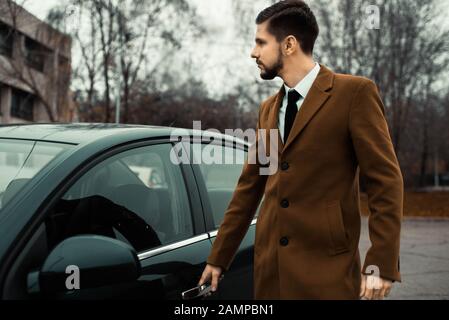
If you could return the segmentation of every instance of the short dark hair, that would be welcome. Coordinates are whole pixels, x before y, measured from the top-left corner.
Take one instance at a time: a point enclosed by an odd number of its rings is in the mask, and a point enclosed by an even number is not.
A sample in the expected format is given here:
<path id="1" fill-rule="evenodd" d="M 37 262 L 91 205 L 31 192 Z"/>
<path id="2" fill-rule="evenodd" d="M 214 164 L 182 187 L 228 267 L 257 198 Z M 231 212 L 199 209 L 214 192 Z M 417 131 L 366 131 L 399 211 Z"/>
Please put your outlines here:
<path id="1" fill-rule="evenodd" d="M 313 54 L 314 45 L 319 33 L 319 28 L 315 16 L 309 7 L 304 1 L 298 0 L 284 0 L 276 3 L 266 8 L 257 15 L 256 24 L 261 24 L 268 20 L 268 31 L 275 36 L 276 40 L 280 42 L 289 35 L 292 35 L 296 37 L 300 44 L 302 51 L 307 54 Z"/>

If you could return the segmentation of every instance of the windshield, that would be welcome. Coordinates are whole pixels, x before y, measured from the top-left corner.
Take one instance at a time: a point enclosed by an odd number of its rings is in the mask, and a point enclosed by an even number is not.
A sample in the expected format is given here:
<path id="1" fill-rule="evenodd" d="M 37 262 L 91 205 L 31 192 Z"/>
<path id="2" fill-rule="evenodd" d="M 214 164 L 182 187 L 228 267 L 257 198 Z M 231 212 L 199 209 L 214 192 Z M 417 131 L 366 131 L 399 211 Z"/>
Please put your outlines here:
<path id="1" fill-rule="evenodd" d="M 0 210 L 19 192 L 26 183 L 45 167 L 47 164 L 63 151 L 71 147 L 70 145 L 47 142 L 4 139 L 0 139 Z"/>

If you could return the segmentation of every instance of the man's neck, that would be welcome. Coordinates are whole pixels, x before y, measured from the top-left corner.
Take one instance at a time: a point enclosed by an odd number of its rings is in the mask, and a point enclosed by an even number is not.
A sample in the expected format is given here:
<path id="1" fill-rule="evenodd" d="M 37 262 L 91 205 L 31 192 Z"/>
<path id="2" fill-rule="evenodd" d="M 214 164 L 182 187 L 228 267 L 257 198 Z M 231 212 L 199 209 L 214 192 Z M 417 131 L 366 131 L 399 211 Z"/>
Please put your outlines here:
<path id="1" fill-rule="evenodd" d="M 288 67 L 280 76 L 284 82 L 289 88 L 294 88 L 315 66 L 316 64 L 312 58 L 300 61 L 293 61 Z"/>

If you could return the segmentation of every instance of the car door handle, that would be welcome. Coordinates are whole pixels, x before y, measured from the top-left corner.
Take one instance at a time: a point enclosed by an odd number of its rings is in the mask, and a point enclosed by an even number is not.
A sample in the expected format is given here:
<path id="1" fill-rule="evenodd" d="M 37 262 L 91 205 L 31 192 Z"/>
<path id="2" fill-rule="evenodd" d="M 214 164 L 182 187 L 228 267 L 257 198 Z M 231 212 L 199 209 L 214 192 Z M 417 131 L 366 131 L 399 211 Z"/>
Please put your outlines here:
<path id="1" fill-rule="evenodd" d="M 182 293 L 182 299 L 185 300 L 189 300 L 201 297 L 205 295 L 211 291 L 212 287 L 212 285 L 211 284 L 207 285 L 208 284 L 203 284 L 203 285 L 192 288 L 183 292 Z"/>
<path id="2" fill-rule="evenodd" d="M 200 286 L 197 286 L 186 291 L 182 292 L 182 299 L 187 300 L 189 300 L 197 298 L 204 296 L 210 292 L 211 292 L 212 287 L 212 284 L 204 284 Z M 224 278 L 223 274 L 219 277 L 218 282 L 220 282 Z"/>

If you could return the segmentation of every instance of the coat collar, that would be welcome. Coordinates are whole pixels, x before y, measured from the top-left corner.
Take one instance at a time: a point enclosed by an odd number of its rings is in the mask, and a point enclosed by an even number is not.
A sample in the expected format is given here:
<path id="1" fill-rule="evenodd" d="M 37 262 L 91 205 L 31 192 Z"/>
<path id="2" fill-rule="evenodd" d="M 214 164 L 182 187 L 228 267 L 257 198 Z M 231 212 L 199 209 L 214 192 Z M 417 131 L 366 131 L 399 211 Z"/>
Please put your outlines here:
<path id="1" fill-rule="evenodd" d="M 332 94 L 330 92 L 333 86 L 334 78 L 334 73 L 329 69 L 323 65 L 320 64 L 320 71 L 305 99 L 299 111 L 296 116 L 293 126 L 285 145 L 284 144 L 281 139 L 278 130 L 278 144 L 280 152 L 284 152 L 292 142 L 301 132 L 313 117 L 320 109 Z M 270 107 L 269 118 L 268 116 L 269 129 L 278 129 L 278 117 L 281 104 L 285 94 L 285 89 L 283 84 L 274 99 L 273 103 Z"/>

